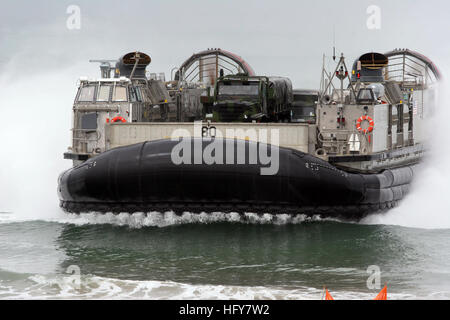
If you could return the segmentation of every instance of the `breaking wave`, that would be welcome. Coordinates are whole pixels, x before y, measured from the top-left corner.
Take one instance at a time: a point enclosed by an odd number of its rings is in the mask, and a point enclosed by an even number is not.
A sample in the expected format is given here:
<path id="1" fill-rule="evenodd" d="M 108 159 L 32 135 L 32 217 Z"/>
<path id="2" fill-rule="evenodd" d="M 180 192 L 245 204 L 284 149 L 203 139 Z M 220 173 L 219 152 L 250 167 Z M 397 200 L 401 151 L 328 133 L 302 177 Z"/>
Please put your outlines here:
<path id="1" fill-rule="evenodd" d="M 243 300 L 318 300 L 322 298 L 322 289 L 303 287 L 293 289 L 278 287 L 269 287 L 257 286 L 253 287 L 224 285 L 197 285 L 167 281 L 139 281 L 114 279 L 95 276 L 81 276 L 78 280 L 72 276 L 56 275 L 31 275 L 23 279 L 21 289 L 16 289 L 18 284 L 0 282 L 0 299 L 155 299 L 170 299 L 179 300 L 183 299 L 196 300 L 213 300 L 217 299 L 226 300 L 232 299 Z M 376 293 L 341 291 L 333 292 L 333 297 L 339 300 L 357 299 L 366 300 L 373 299 Z M 389 299 L 416 299 L 416 295 L 389 293 Z M 435 293 L 423 298 L 431 299 L 444 297 L 450 293 Z"/>

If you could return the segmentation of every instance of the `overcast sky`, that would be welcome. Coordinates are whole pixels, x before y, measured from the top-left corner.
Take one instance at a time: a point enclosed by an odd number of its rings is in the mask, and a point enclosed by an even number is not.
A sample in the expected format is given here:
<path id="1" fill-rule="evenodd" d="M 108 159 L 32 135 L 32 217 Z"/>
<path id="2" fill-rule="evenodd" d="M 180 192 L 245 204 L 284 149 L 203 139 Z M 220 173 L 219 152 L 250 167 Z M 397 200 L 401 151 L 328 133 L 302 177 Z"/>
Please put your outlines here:
<path id="1" fill-rule="evenodd" d="M 342 52 L 350 59 L 349 64 L 359 55 L 368 51 L 384 52 L 398 47 L 416 50 L 430 57 L 438 65 L 447 64 L 450 54 L 450 47 L 447 37 L 450 27 L 450 2 L 443 0 L 439 1 L 393 0 L 290 1 L 240 0 L 216 1 L 210 0 L 96 1 L 48 1 L 1 1 L 2 7 L 0 14 L 0 68 L 10 76 L 16 78 L 29 72 L 38 73 L 63 69 L 67 66 L 79 65 L 79 73 L 72 76 L 98 76 L 98 66 L 88 63 L 89 59 L 100 58 L 115 59 L 129 51 L 140 50 L 152 56 L 151 72 L 166 72 L 166 78 L 170 78 L 170 69 L 179 65 L 193 53 L 211 47 L 219 47 L 233 52 L 243 57 L 258 74 L 287 76 L 291 78 L 295 87 L 318 88 L 323 53 L 330 56 L 332 52 L 334 27 L 337 51 Z M 72 31 L 65 26 L 70 15 L 65 12 L 69 5 L 77 5 L 81 11 L 81 29 Z M 370 15 L 365 12 L 370 5 L 377 5 L 381 10 L 381 29 L 369 30 L 365 24 Z"/>

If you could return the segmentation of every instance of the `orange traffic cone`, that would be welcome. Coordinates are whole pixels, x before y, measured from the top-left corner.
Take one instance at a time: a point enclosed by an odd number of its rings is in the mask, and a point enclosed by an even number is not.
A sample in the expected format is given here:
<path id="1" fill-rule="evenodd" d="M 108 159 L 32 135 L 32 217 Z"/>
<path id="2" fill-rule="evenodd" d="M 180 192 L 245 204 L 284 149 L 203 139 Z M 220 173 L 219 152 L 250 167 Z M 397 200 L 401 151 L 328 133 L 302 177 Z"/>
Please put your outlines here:
<path id="1" fill-rule="evenodd" d="M 387 286 L 386 283 L 384 287 L 375 298 L 374 300 L 387 300 Z"/>
<path id="2" fill-rule="evenodd" d="M 333 298 L 326 288 L 325 289 L 325 300 L 334 300 Z"/>

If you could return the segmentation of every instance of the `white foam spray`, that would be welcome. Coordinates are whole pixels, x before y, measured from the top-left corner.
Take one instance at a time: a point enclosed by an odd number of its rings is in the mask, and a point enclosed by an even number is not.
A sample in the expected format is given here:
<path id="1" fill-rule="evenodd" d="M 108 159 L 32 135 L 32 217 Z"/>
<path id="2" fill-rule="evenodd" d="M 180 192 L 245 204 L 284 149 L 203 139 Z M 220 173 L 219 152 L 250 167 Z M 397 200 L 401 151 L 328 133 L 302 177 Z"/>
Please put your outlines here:
<path id="1" fill-rule="evenodd" d="M 399 206 L 389 211 L 385 214 L 376 215 L 372 215 L 363 220 L 362 223 L 375 224 L 389 224 L 410 227 L 435 229 L 440 228 L 450 228 L 450 141 L 449 126 L 448 122 L 450 118 L 450 80 L 444 78 L 440 84 L 438 91 L 439 95 L 435 114 L 429 121 L 427 130 L 430 134 L 430 138 L 427 155 L 420 170 L 412 183 L 410 193 L 401 201 Z M 440 64 L 446 68 L 442 70 L 444 76 L 448 75 L 449 65 Z"/>
<path id="2" fill-rule="evenodd" d="M 1 98 L 0 113 L 2 119 L 0 127 L 0 212 L 11 212 L 9 219 L 15 221 L 19 220 L 40 219 L 60 215 L 56 190 L 58 174 L 72 164 L 68 161 L 63 159 L 63 154 L 70 142 L 71 108 L 76 91 L 76 82 L 79 71 L 76 65 L 58 72 L 34 74 L 30 71 L 29 75 L 17 77 L 10 77 L 15 72 L 19 72 L 13 60 L 0 77 Z"/>
<path id="3" fill-rule="evenodd" d="M 277 225 L 296 224 L 319 221 L 338 221 L 333 219 L 323 219 L 318 216 L 307 216 L 303 214 L 294 215 L 292 214 L 258 214 L 249 212 L 241 214 L 235 212 L 227 213 L 220 212 L 206 213 L 195 213 L 185 212 L 179 215 L 171 211 L 160 213 L 162 212 L 135 213 L 122 213 L 118 214 L 108 213 L 99 213 L 95 212 L 76 214 L 68 214 L 63 218 L 58 218 L 54 221 L 61 223 L 68 223 L 77 225 L 94 224 L 110 224 L 120 226 L 126 226 L 131 228 L 154 227 L 165 227 L 169 226 L 193 223 L 200 223 L 205 224 L 226 222 L 229 223 L 255 224 L 268 224 Z"/>

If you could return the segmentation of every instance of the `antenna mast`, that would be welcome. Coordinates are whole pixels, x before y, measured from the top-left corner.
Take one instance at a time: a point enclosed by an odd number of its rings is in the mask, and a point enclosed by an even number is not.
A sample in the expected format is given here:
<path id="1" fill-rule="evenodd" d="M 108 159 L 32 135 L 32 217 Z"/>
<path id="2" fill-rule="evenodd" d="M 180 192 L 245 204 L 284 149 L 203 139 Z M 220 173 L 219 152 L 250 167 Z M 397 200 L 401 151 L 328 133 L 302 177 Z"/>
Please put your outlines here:
<path id="1" fill-rule="evenodd" d="M 336 61 L 335 44 L 335 25 L 333 25 L 333 61 Z"/>

